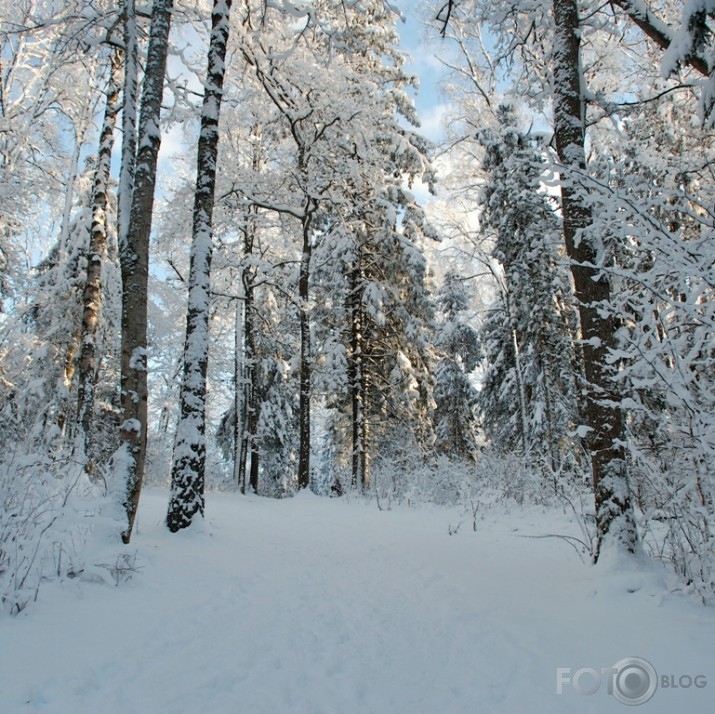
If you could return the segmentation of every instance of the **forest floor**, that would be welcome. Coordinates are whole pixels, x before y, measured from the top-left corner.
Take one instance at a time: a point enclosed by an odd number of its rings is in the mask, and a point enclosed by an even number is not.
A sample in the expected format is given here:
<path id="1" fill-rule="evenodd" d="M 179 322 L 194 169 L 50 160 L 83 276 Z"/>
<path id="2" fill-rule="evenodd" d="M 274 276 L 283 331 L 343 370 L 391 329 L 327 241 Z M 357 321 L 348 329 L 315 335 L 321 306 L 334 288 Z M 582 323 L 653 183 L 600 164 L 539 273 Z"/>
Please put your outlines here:
<path id="1" fill-rule="evenodd" d="M 655 666 L 659 686 L 642 712 L 703 714 L 715 711 L 715 609 L 701 606 L 692 597 L 669 589 L 667 576 L 653 563 L 623 569 L 614 564 L 586 565 L 563 539 L 538 536 L 578 532 L 562 512 L 536 509 L 490 512 L 472 527 L 472 519 L 456 509 L 430 507 L 383 510 L 359 500 L 320 498 L 308 493 L 280 501 L 229 494 L 209 494 L 206 522 L 173 536 L 162 525 L 168 494 L 150 490 L 142 495 L 137 532 L 127 551 L 138 567 L 131 580 L 116 587 L 72 580 L 44 585 L 38 601 L 18 616 L 0 619 L 0 713 L 43 711 L 59 714 L 291 714 L 473 714 L 524 714 L 629 711 L 617 696 L 635 701 L 639 693 L 629 686 L 650 685 L 654 675 L 638 661 L 619 665 L 615 694 L 608 694 L 609 673 L 603 675 L 601 687 L 590 695 L 602 670 L 631 657 L 643 657 Z"/>

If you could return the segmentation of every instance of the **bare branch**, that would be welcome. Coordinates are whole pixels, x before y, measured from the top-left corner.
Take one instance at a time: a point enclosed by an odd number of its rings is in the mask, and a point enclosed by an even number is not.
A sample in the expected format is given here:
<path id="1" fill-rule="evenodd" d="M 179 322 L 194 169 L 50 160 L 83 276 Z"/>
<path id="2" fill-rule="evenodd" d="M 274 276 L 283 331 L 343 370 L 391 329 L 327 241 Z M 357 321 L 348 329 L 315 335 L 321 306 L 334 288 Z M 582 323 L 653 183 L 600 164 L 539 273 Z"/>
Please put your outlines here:
<path id="1" fill-rule="evenodd" d="M 662 49 L 667 50 L 673 41 L 672 30 L 648 8 L 643 3 L 636 0 L 611 0 L 612 4 L 621 8 L 642 31 Z M 710 77 L 710 69 L 707 61 L 694 53 L 686 58 L 685 62 L 705 77 Z"/>
<path id="2" fill-rule="evenodd" d="M 442 26 L 440 33 L 442 37 L 445 37 L 451 17 L 453 11 L 457 4 L 457 0 L 449 0 L 440 9 L 435 18 Z"/>

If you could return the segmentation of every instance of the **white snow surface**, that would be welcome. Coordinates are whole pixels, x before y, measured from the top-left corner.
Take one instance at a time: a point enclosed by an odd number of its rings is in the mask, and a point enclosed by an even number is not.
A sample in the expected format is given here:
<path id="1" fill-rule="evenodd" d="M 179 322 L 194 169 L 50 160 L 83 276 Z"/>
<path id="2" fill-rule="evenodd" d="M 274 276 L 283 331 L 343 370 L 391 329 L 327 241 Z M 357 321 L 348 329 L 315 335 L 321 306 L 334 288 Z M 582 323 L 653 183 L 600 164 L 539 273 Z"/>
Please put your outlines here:
<path id="1" fill-rule="evenodd" d="M 536 509 L 486 514 L 473 532 L 471 520 L 455 509 L 433 508 L 378 510 L 374 504 L 305 494 L 279 501 L 235 494 L 208 494 L 206 521 L 182 533 L 170 534 L 163 525 L 168 493 L 143 493 L 135 536 L 125 552 L 137 555 L 140 571 L 118 587 L 69 580 L 43 586 L 38 602 L 16 617 L 0 619 L 0 712 L 188 714 L 290 714 L 404 714 L 629 712 L 603 685 L 594 695 L 582 695 L 567 683 L 557 695 L 557 668 L 608 668 L 626 657 L 644 657 L 662 675 L 706 675 L 706 687 L 658 688 L 651 700 L 634 711 L 703 713 L 715 711 L 715 611 L 667 587 L 665 574 L 653 564 L 588 566 L 562 539 L 528 537 L 577 531 L 562 513 Z"/>

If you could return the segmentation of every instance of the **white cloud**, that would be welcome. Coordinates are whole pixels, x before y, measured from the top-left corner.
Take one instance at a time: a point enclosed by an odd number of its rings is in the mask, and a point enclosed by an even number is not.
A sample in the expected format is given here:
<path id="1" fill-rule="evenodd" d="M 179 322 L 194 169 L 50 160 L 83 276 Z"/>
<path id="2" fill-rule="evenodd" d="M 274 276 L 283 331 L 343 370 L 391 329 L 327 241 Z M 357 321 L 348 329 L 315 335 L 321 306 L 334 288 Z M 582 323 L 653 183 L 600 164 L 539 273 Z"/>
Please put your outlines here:
<path id="1" fill-rule="evenodd" d="M 426 109 L 418 109 L 418 113 L 421 121 L 420 133 L 435 143 L 440 143 L 444 138 L 447 118 L 450 112 L 453 111 L 453 104 L 449 102 L 440 102 L 434 104 Z"/>

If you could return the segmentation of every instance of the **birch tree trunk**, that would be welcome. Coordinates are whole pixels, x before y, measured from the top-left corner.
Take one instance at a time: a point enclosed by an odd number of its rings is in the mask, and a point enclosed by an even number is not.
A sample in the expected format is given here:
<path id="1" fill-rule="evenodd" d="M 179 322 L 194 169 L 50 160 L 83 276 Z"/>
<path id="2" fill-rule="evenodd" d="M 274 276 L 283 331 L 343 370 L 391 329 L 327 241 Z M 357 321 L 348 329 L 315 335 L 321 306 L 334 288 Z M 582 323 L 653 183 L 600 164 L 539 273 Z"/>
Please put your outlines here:
<path id="1" fill-rule="evenodd" d="M 171 495 L 167 515 L 167 527 L 173 532 L 189 526 L 197 512 L 203 516 L 206 448 L 205 433 L 206 385 L 209 339 L 210 273 L 213 249 L 212 225 L 219 135 L 218 129 L 225 71 L 226 50 L 229 32 L 229 13 L 232 0 L 214 0 L 206 82 L 201 118 L 201 126 L 198 146 L 197 169 L 189 279 L 189 293 L 181 395 L 180 414 L 173 454 Z"/>
<path id="2" fill-rule="evenodd" d="M 552 0 L 556 30 L 553 65 L 555 138 L 558 155 L 562 165 L 561 188 L 561 203 L 566 250 L 569 257 L 580 317 L 585 379 L 581 408 L 582 421 L 587 430 L 585 444 L 591 456 L 593 485 L 596 505 L 597 541 L 594 557 L 597 561 L 605 543 L 611 542 L 628 552 L 636 551 L 638 539 L 632 506 L 623 443 L 623 416 L 619 398 L 609 375 L 607 359 L 610 351 L 616 346 L 614 318 L 603 311 L 609 304 L 611 295 L 608 277 L 599 267 L 599 256 L 588 233 L 593 220 L 592 211 L 577 177 L 586 171 L 582 83 L 580 67 L 580 25 L 576 0 Z"/>
<path id="3" fill-rule="evenodd" d="M 149 242 L 151 229 L 158 157 L 161 142 L 160 117 L 173 0 L 155 0 L 152 11 L 149 42 L 142 94 L 138 138 L 138 151 L 135 168 L 131 206 L 126 237 L 120 245 L 120 255 L 122 278 L 121 408 L 120 445 L 117 462 L 126 482 L 125 508 L 128 522 L 122 538 L 125 543 L 129 542 L 136 515 L 145 467 L 147 439 L 147 309 Z"/>
<path id="4" fill-rule="evenodd" d="M 107 89 L 107 100 L 99 144 L 98 159 L 92 187 L 92 219 L 87 260 L 87 275 L 83 291 L 83 304 L 81 350 L 78 365 L 78 398 L 76 447 L 78 458 L 84 463 L 88 473 L 92 473 L 92 464 L 88 461 L 89 437 L 95 395 L 97 360 L 97 335 L 102 303 L 102 270 L 107 254 L 107 192 L 110 179 L 111 158 L 114 142 L 114 132 L 120 106 L 119 101 L 121 89 L 122 53 L 116 50 L 111 60 L 110 77 Z"/>

